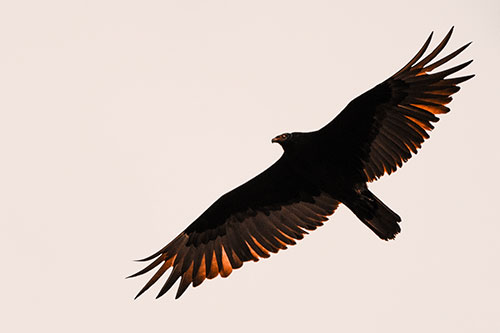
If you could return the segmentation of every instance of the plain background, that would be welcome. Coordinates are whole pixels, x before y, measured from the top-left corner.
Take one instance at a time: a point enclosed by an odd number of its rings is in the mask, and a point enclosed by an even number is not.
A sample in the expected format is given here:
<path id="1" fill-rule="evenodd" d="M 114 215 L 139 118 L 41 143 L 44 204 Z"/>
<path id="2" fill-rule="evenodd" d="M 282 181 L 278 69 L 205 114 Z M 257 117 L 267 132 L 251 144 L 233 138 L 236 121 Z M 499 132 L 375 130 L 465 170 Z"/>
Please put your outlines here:
<path id="1" fill-rule="evenodd" d="M 11 1 L 0 4 L 0 247 L 2 273 L 0 291 L 1 331 L 6 332 L 201 332 L 305 332 L 500 332 L 500 250 L 498 125 L 500 118 L 497 104 L 500 50 L 500 6 L 498 1 L 393 1 L 359 2 L 264 1 Z M 474 42 L 453 64 L 476 59 L 463 73 L 477 76 L 464 84 L 421 151 L 398 172 L 371 185 L 371 189 L 403 218 L 401 234 L 392 242 L 381 241 L 343 205 L 324 226 L 293 247 L 258 263 L 249 263 L 226 279 L 217 278 L 187 292 L 180 300 L 174 301 L 175 290 L 155 301 L 160 284 L 134 302 L 133 297 L 151 275 L 129 280 L 123 278 L 145 266 L 131 261 L 151 254 L 172 239 L 221 195 L 262 171 L 279 157 L 282 149 L 269 140 L 282 132 L 316 130 L 332 119 L 350 100 L 393 74 L 417 52 L 431 31 L 435 32 L 434 46 L 453 25 L 456 30 L 445 52 L 450 52 L 470 41 Z"/>

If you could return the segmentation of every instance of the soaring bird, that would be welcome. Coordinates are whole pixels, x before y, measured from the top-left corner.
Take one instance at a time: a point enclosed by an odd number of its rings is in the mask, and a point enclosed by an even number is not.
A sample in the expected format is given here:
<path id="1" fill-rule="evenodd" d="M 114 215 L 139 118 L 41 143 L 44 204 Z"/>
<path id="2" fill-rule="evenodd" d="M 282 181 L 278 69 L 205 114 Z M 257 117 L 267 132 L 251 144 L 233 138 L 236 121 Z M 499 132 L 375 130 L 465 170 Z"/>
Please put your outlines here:
<path id="1" fill-rule="evenodd" d="M 445 47 L 454 31 L 452 27 L 440 44 L 428 56 L 423 57 L 431 41 L 432 33 L 418 52 L 403 68 L 386 80 L 354 99 L 327 125 L 314 132 L 296 132 L 281 134 L 271 140 L 283 147 L 283 154 L 274 164 L 251 180 L 223 195 L 173 240 L 157 252 L 141 261 L 153 260 L 148 266 L 130 277 L 141 275 L 159 266 L 156 272 L 138 294 L 136 298 L 146 291 L 171 267 L 170 274 L 157 297 L 163 296 L 180 277 L 176 298 L 180 297 L 191 283 L 195 288 L 206 279 L 213 279 L 219 275 L 225 277 L 248 261 L 257 261 L 292 245 L 310 231 L 322 225 L 341 203 L 346 205 L 364 224 L 383 240 L 393 239 L 400 231 L 401 218 L 370 191 L 366 185 L 386 174 L 394 172 L 417 152 L 440 115 L 449 112 L 448 103 L 452 100 L 451 95 L 459 90 L 458 84 L 470 79 L 475 75 L 447 78 L 470 64 L 472 60 L 440 72 L 432 72 L 455 57 L 468 47 L 469 43 L 439 60 L 432 62 Z"/>

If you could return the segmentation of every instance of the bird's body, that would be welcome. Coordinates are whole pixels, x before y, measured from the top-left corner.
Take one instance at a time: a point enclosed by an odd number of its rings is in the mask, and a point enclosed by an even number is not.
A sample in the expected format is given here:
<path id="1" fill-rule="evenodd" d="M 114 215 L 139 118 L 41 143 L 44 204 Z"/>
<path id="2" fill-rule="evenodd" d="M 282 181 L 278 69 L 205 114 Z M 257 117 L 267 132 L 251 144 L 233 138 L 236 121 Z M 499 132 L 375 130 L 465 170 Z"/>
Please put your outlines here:
<path id="1" fill-rule="evenodd" d="M 171 267 L 171 272 L 158 297 L 170 289 L 180 276 L 181 280 L 176 298 L 180 296 L 191 283 L 195 286 L 218 275 L 225 277 L 245 262 L 250 260 L 257 261 L 293 244 L 310 230 L 322 225 L 341 203 L 345 204 L 355 215 L 377 235 L 384 240 L 393 239 L 400 230 L 400 217 L 368 190 L 367 183 L 377 179 L 386 173 L 390 174 L 417 152 L 433 127 L 431 123 L 439 120 L 436 115 L 450 111 L 445 105 L 451 101 L 450 95 L 460 90 L 457 84 L 469 79 L 472 75 L 451 79 L 445 78 L 467 66 L 470 62 L 433 74 L 428 73 L 453 58 L 465 49 L 468 44 L 440 60 L 429 64 L 445 46 L 451 35 L 451 31 L 428 57 L 421 59 L 430 41 L 431 36 L 415 57 L 404 67 L 390 78 L 350 102 L 340 114 L 320 130 L 307 133 L 285 133 L 271 140 L 283 146 L 284 152 L 278 161 L 256 177 L 222 196 L 215 202 L 177 237 L 161 250 L 144 260 L 155 259 L 150 265 L 133 276 L 145 273 L 156 267 L 161 267 L 140 292 L 138 296 L 153 284 Z"/>

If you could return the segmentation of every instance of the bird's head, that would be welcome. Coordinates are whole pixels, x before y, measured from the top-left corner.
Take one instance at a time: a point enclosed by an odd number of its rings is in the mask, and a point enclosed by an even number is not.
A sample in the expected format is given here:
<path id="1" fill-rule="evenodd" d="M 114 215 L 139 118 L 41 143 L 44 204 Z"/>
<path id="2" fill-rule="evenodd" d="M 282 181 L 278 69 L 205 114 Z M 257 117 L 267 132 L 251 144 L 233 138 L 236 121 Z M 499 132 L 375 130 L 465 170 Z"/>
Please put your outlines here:
<path id="1" fill-rule="evenodd" d="M 291 133 L 285 133 L 275 137 L 272 139 L 272 143 L 279 143 L 283 148 L 291 141 L 292 135 Z"/>

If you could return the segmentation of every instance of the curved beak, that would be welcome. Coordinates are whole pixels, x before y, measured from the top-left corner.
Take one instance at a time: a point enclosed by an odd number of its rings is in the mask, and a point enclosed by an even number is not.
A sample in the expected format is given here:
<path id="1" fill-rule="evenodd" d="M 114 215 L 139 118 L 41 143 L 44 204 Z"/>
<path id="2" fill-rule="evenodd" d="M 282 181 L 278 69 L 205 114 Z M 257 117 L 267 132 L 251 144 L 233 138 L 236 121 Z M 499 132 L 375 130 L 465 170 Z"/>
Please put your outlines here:
<path id="1" fill-rule="evenodd" d="M 279 142 L 279 138 L 277 137 L 273 138 L 271 141 L 272 143 L 276 143 Z"/>

